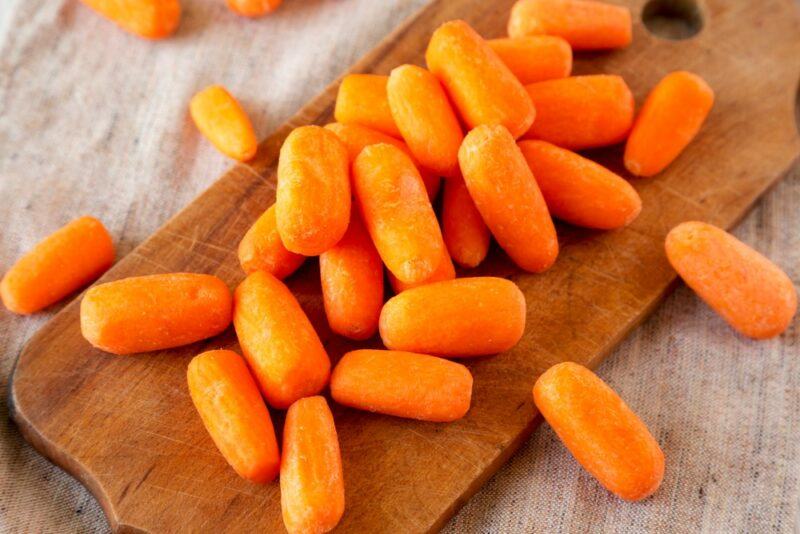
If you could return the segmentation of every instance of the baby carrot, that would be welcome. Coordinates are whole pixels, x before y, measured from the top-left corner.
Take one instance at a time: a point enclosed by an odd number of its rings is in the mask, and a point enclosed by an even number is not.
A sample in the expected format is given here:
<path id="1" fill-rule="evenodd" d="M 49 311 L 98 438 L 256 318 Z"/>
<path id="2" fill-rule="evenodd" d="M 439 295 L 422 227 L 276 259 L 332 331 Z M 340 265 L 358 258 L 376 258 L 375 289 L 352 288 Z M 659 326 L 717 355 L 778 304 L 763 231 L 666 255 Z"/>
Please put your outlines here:
<path id="1" fill-rule="evenodd" d="M 533 173 L 550 212 L 555 217 L 578 226 L 599 229 L 613 229 L 625 226 L 634 220 L 641 211 L 641 200 L 635 189 L 624 179 L 598 164 L 578 154 L 543 141 L 520 141 L 519 146 Z"/>
<path id="2" fill-rule="evenodd" d="M 196 125 L 203 135 L 219 150 L 224 154 L 239 161 L 246 161 L 252 159 L 257 152 L 258 142 L 250 120 L 235 98 L 223 87 L 217 85 L 212 85 L 197 93 L 190 102 L 190 113 Z"/>
<path id="3" fill-rule="evenodd" d="M 519 0 L 512 9 L 508 25 L 508 32 L 511 37 L 519 37 L 543 34 L 561 36 L 576 50 L 623 48 L 629 45 L 632 39 L 632 24 L 630 10 L 626 7 L 590 0 Z"/>
<path id="4" fill-rule="evenodd" d="M 304 126 L 294 130 L 285 140 L 280 152 L 277 174 L 278 179 L 276 197 L 276 223 L 281 240 L 288 251 L 309 256 L 318 255 L 336 244 L 345 233 L 350 220 L 351 200 L 348 153 L 344 145 L 333 132 L 317 126 Z"/>
<path id="5" fill-rule="evenodd" d="M 543 140 L 571 150 L 578 150 L 615 144 L 624 141 L 633 123 L 634 109 L 634 101 L 632 93 L 623 79 L 615 75 L 587 75 L 547 81 L 531 84 L 525 87 L 537 109 L 537 118 L 534 124 L 524 137 Z"/>
<path id="6" fill-rule="evenodd" d="M 671 73 L 661 80 L 649 94 L 635 121 L 626 146 L 624 159 L 626 168 L 633 174 L 639 176 L 652 176 L 660 172 L 676 159 L 697 134 L 713 106 L 714 92 L 702 78 L 690 72 L 680 71 Z"/>
<path id="7" fill-rule="evenodd" d="M 440 79 L 462 118 L 470 129 L 480 125 L 504 125 L 515 138 L 526 132 L 534 121 L 536 111 L 520 82 L 480 35 L 461 19 L 445 23 L 434 32 L 426 52 L 426 60 L 429 70 Z"/>
<path id="8" fill-rule="evenodd" d="M 724 230 L 703 222 L 685 222 L 673 228 L 667 236 L 665 244 L 667 256 L 671 264 L 685 282 L 713 309 L 741 334 L 756 339 L 764 339 L 777 336 L 788 328 L 797 309 L 797 294 L 791 279 L 775 264 Z"/>
<path id="9" fill-rule="evenodd" d="M 334 370 L 331 379 L 331 395 L 336 402 L 353 408 L 400 417 L 436 422 L 450 422 L 461 418 L 469 411 L 471 400 L 473 379 L 468 369 L 461 364 L 427 355 L 398 351 L 372 350 L 355 350 L 344 355 Z"/>
<path id="10" fill-rule="evenodd" d="M 277 476 L 280 465 L 280 454 L 271 418 L 255 382 L 242 358 L 234 352 L 227 350 L 213 350 L 195 356 L 188 366 L 187 377 L 190 395 L 205 427 L 225 459 L 240 476 L 257 483 L 268 483 Z"/>
<path id="11" fill-rule="evenodd" d="M 426 193 L 418 171 L 409 157 L 399 149 L 387 143 L 367 146 L 356 159 L 353 165 L 353 184 L 363 220 L 384 263 L 397 278 L 406 283 L 417 283 L 428 279 L 438 268 L 445 248 L 436 216 Z"/>
<path id="12" fill-rule="evenodd" d="M 305 260 L 305 256 L 288 251 L 284 246 L 277 231 L 274 205 L 272 205 L 260 216 L 244 236 L 238 247 L 238 256 L 241 266 L 245 273 L 249 274 L 257 270 L 262 270 L 268 272 L 280 280 L 286 278 L 299 268 Z"/>
<path id="13" fill-rule="evenodd" d="M 127 278 L 94 286 L 88 290 L 81 301 L 80 312 L 81 331 L 85 339 L 98 349 L 115 354 L 131 354 L 158 350 L 181 346 L 217 335 L 227 328 L 231 321 L 231 292 L 223 281 L 212 275 L 189 273 L 171 273 Z"/>
<path id="14" fill-rule="evenodd" d="M 569 77 L 572 69 L 572 50 L 569 44 L 563 39 L 559 37 L 546 35 L 537 36 L 495 39 L 487 41 L 489 45 L 523 85 L 547 80 Z"/>
<path id="15" fill-rule="evenodd" d="M 181 9 L 179 0 L 82 0 L 83 3 L 115 23 L 123 29 L 138 36 L 149 39 L 159 39 L 171 35 L 176 29 L 180 21 Z"/>
<path id="16" fill-rule="evenodd" d="M 289 289 L 275 277 L 263 271 L 256 271 L 248 276 L 237 288 L 234 295 L 234 312 L 233 321 L 242 351 L 268 403 L 275 408 L 284 409 L 300 398 L 319 393 L 328 382 L 330 369 L 329 358 L 310 321 Z"/>
<path id="17" fill-rule="evenodd" d="M 438 175 L 420 166 L 413 156 L 409 148 L 403 141 L 367 127 L 354 124 L 330 123 L 324 127 L 336 133 L 345 145 L 348 151 L 350 161 L 353 162 L 361 151 L 367 146 L 382 143 L 391 144 L 404 151 L 412 160 L 417 168 L 424 183 L 429 199 L 433 202 L 439 191 L 441 179 Z"/>
<path id="18" fill-rule="evenodd" d="M 411 152 L 406 143 L 399 139 L 374 129 L 356 124 L 337 123 L 326 124 L 325 128 L 335 133 L 346 147 L 350 161 L 353 162 L 364 148 L 371 145 L 384 143 L 392 145 L 400 149 L 413 159 Z"/>
<path id="19" fill-rule="evenodd" d="M 227 0 L 228 7 L 237 14 L 248 17 L 259 17 L 275 10 L 281 5 L 282 0 Z"/>
<path id="20" fill-rule="evenodd" d="M 369 74 L 351 74 L 344 77 L 339 87 L 335 106 L 334 115 L 337 122 L 347 124 L 357 124 L 371 128 L 399 139 L 401 134 L 392 116 L 388 100 L 387 91 L 388 76 Z"/>
<path id="21" fill-rule="evenodd" d="M 20 314 L 31 314 L 57 302 L 77 290 L 95 280 L 112 265 L 114 258 L 114 247 L 110 236 L 101 222 L 91 217 L 85 216 L 72 221 L 40 242 L 13 265 L 3 277 L 0 283 L 0 295 L 4 304 L 10 311 Z"/>
<path id="22" fill-rule="evenodd" d="M 331 329 L 338 334 L 356 340 L 369 339 L 377 330 L 378 320 L 383 301 L 383 265 L 380 257 L 356 210 L 354 211 L 346 234 L 334 247 L 320 255 L 319 259 L 322 291 L 326 315 Z"/>
<path id="23" fill-rule="evenodd" d="M 345 493 L 342 464 L 338 438 L 332 414 L 324 397 L 315 396 L 297 400 L 289 408 L 286 415 L 283 437 L 283 454 L 280 471 L 281 508 L 285 527 L 290 534 L 324 533 L 333 529 L 338 523 L 343 514 L 345 505 Z"/>
<path id="24" fill-rule="evenodd" d="M 386 347 L 393 350 L 400 350 L 452 357 L 468 357 L 499 353 L 513 347 L 521 338 L 525 329 L 526 304 L 524 296 L 514 283 L 505 279 L 492 277 L 473 277 L 440 282 L 407 290 L 389 299 L 383 307 L 380 317 L 380 335 Z"/>
<path id="25" fill-rule="evenodd" d="M 463 178 L 459 177 L 445 181 L 442 209 L 442 225 L 443 237 L 450 255 L 456 263 L 466 268 L 475 268 L 486 258 L 490 242 L 490 233 L 474 203 L 464 182 Z"/>
<path id="26" fill-rule="evenodd" d="M 408 289 L 442 281 L 451 280 L 456 277 L 455 267 L 450 256 L 445 248 L 442 252 L 442 257 L 437 268 L 432 275 L 420 282 L 410 283 L 402 282 L 389 271 L 388 278 L 395 294 L 398 294 Z"/>
<path id="27" fill-rule="evenodd" d="M 441 84 L 435 76 L 423 68 L 412 65 L 403 65 L 392 70 L 387 87 L 389 103 L 393 118 L 415 158 L 424 167 L 442 176 L 453 177 L 458 174 L 458 150 L 463 139 L 461 127 Z"/>
<path id="28" fill-rule="evenodd" d="M 662 480 L 664 471 L 664 456 L 659 446 L 645 425 L 614 391 L 587 368 L 572 362 L 563 362 L 552 367 L 539 377 L 533 389 L 533 396 L 537 408 L 578 462 L 608 490 L 625 500 L 636 501 L 646 498 L 657 490 Z"/>
<path id="29" fill-rule="evenodd" d="M 479 212 L 499 244 L 520 268 L 533 272 L 541 272 L 548 269 L 555 261 L 559 250 L 555 228 L 542 195 L 521 151 L 508 131 L 503 126 L 481 126 L 471 131 L 466 137 L 459 153 L 460 166 L 469 192 Z"/>

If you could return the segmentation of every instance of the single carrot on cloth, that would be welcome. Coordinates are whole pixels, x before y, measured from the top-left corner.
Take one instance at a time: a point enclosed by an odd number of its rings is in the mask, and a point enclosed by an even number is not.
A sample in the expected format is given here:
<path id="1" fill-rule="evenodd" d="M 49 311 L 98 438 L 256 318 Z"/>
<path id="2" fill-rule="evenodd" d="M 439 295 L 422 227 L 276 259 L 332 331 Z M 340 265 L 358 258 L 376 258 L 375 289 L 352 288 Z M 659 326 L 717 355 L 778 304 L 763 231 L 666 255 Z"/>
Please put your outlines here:
<path id="1" fill-rule="evenodd" d="M 632 23 L 630 10 L 626 7 L 593 0 L 519 0 L 512 8 L 507 30 L 511 37 L 520 37 L 545 34 L 559 36 L 565 39 L 575 50 L 610 49 L 627 47 L 632 42 Z"/>
<path id="2" fill-rule="evenodd" d="M 550 212 L 553 216 L 574 225 L 597 229 L 608 230 L 626 226 L 638 216 L 641 210 L 641 200 L 637 192 L 627 181 L 600 165 L 578 154 L 543 141 L 529 140 L 520 142 L 519 146 L 535 177 Z"/>
<path id="3" fill-rule="evenodd" d="M 259 269 L 265 271 L 282 280 L 289 276 L 302 265 L 306 257 L 289 251 L 284 247 L 277 230 L 274 205 L 272 205 L 260 216 L 247 232 L 238 246 L 238 257 L 243 270 L 247 275 Z"/>
<path id="4" fill-rule="evenodd" d="M 225 459 L 240 476 L 257 483 L 267 483 L 277 476 L 280 465 L 280 454 L 271 418 L 255 382 L 244 360 L 237 353 L 227 350 L 213 350 L 195 356 L 188 366 L 187 377 L 189 391 L 193 402 L 208 432 Z"/>
<path id="5" fill-rule="evenodd" d="M 440 26 L 432 36 L 426 52 L 426 63 L 431 72 L 439 78 L 464 122 L 471 129 L 481 125 L 504 125 L 515 138 L 525 133 L 534 121 L 537 111 L 520 82 L 481 36 L 464 21 L 455 19 Z"/>
<path id="6" fill-rule="evenodd" d="M 338 334 L 351 339 L 360 340 L 368 339 L 377 331 L 379 314 L 383 304 L 384 287 L 383 263 L 356 209 L 352 214 L 350 225 L 344 237 L 332 248 L 320 255 L 319 259 L 322 293 L 327 320 L 332 330 Z"/>
<path id="7" fill-rule="evenodd" d="M 471 357 L 498 353 L 513 348 L 521 338 L 525 328 L 526 302 L 523 294 L 513 282 L 501 278 L 489 277 L 472 277 L 435 283 L 407 290 L 389 299 L 383 307 L 380 317 L 380 334 L 385 346 L 390 349 L 453 357 Z"/>
<path id="8" fill-rule="evenodd" d="M 237 288 L 234 294 L 234 312 L 233 321 L 242 351 L 268 403 L 275 408 L 284 409 L 300 398 L 317 394 L 327 385 L 330 372 L 330 362 L 328 355 L 310 321 L 291 292 L 280 280 L 263 271 L 256 271 L 249 275 Z"/>
<path id="9" fill-rule="evenodd" d="M 388 76 L 369 74 L 350 74 L 343 78 L 338 90 L 334 112 L 334 116 L 337 122 L 347 124 L 357 124 L 368 127 L 399 139 L 401 134 L 392 116 L 388 100 L 387 90 Z"/>
<path id="10" fill-rule="evenodd" d="M 635 121 L 626 145 L 624 160 L 626 168 L 633 174 L 639 176 L 652 176 L 660 172 L 676 159 L 697 134 L 713 106 L 714 93 L 710 86 L 700 77 L 690 72 L 680 71 L 671 73 L 661 80 L 649 94 Z"/>
<path id="11" fill-rule="evenodd" d="M 340 404 L 362 410 L 401 417 L 434 422 L 449 422 L 462 418 L 470 408 L 473 379 L 468 369 L 461 364 L 432 356 L 408 352 L 379 350 L 357 350 L 345 354 L 334 370 L 331 381 L 331 394 L 334 400 Z"/>
<path id="12" fill-rule="evenodd" d="M 219 85 L 212 85 L 197 93 L 190 102 L 190 113 L 196 125 L 203 135 L 220 151 L 230 157 L 239 161 L 247 161 L 253 158 L 257 152 L 258 142 L 252 125 L 247 115 L 236 99 L 223 87 Z"/>
<path id="13" fill-rule="evenodd" d="M 115 354 L 131 354 L 158 350 L 181 346 L 217 335 L 227 328 L 231 321 L 231 292 L 223 281 L 213 275 L 190 273 L 170 273 L 127 278 L 94 286 L 86 292 L 81 302 L 80 311 L 81 331 L 85 339 L 98 349 Z"/>
<path id="14" fill-rule="evenodd" d="M 579 150 L 616 144 L 625 140 L 633 124 L 634 110 L 634 99 L 629 87 L 619 75 L 586 75 L 546 81 L 524 86 L 537 108 L 537 119 L 524 138 L 529 139 L 540 139 L 571 150 Z"/>
<path id="15" fill-rule="evenodd" d="M 353 165 L 353 184 L 363 220 L 384 263 L 397 278 L 406 283 L 417 283 L 428 279 L 439 267 L 445 248 L 438 222 L 419 174 L 411 159 L 401 150 L 388 143 L 367 146 L 356 159 Z"/>
<path id="16" fill-rule="evenodd" d="M 503 126 L 481 126 L 471 131 L 466 137 L 459 153 L 459 160 L 465 183 L 474 202 L 483 219 L 499 244 L 519 267 L 531 272 L 543 272 L 552 266 L 557 257 L 559 249 L 554 225 L 535 179 L 520 149 L 509 132 Z"/>
<path id="17" fill-rule="evenodd" d="M 365 147 L 370 145 L 384 143 L 393 145 L 402 150 L 411 158 L 417 168 L 424 183 L 429 198 L 432 203 L 439 192 L 441 180 L 440 176 L 421 166 L 415 159 L 405 142 L 391 136 L 364 126 L 353 124 L 331 123 L 324 127 L 336 133 L 345 145 L 348 151 L 350 161 L 354 162 L 356 158 Z"/>
<path id="18" fill-rule="evenodd" d="M 707 304 L 724 318 L 736 330 L 749 338 L 762 339 L 774 337 L 784 332 L 790 325 L 797 309 L 797 293 L 792 281 L 777 265 L 725 231 L 707 223 L 694 221 L 682 223 L 671 230 L 666 238 L 665 247 L 669 262 L 682 278 Z"/>
<path id="19" fill-rule="evenodd" d="M 283 454 L 280 472 L 281 508 L 285 527 L 290 534 L 324 533 L 333 529 L 341 519 L 345 506 L 345 491 L 341 456 L 338 439 L 333 417 L 324 397 L 316 396 L 299 399 L 293 403 L 287 411 L 283 435 Z"/>
<path id="20" fill-rule="evenodd" d="M 547 35 L 537 35 L 524 37 L 494 39 L 487 41 L 489 45 L 523 85 L 548 80 L 568 77 L 571 73 L 573 59 L 572 50 L 568 42 L 559 37 Z"/>
<path id="21" fill-rule="evenodd" d="M 463 138 L 463 133 L 457 117 L 441 84 L 435 76 L 423 68 L 412 65 L 403 65 L 392 70 L 387 87 L 390 108 L 396 124 L 414 157 L 424 167 L 442 176 L 451 178 L 458 175 L 458 151 Z"/>
<path id="22" fill-rule="evenodd" d="M 59 301 L 70 294 L 95 280 L 112 265 L 115 253 L 111 237 L 101 222 L 92 217 L 84 216 L 72 221 L 40 242 L 18 260 L 5 274 L 0 282 L 0 295 L 4 304 L 10 311 L 20 314 L 31 314 Z"/>
<path id="23" fill-rule="evenodd" d="M 542 415 L 577 461 L 608 490 L 625 500 L 638 501 L 652 495 L 659 487 L 663 478 L 665 462 L 663 452 L 645 425 L 614 391 L 587 368 L 572 362 L 563 362 L 552 367 L 539 377 L 533 389 L 534 402 Z"/>
<path id="24" fill-rule="evenodd" d="M 149 39 L 159 39 L 171 35 L 178 27 L 181 15 L 181 6 L 179 0 L 80 0 L 86 5 L 112 21 L 125 30 L 138 36 Z"/>
<path id="25" fill-rule="evenodd" d="M 490 232 L 475 205 L 463 179 L 459 177 L 445 181 L 444 192 L 442 207 L 442 225 L 443 237 L 450 255 L 455 262 L 466 268 L 475 268 L 486 258 L 490 243 Z"/>
<path id="26" fill-rule="evenodd" d="M 288 251 L 307 256 L 318 255 L 335 245 L 345 233 L 350 220 L 351 202 L 350 177 L 350 164 L 347 149 L 336 134 L 319 126 L 302 126 L 291 132 L 281 147 L 277 171 L 276 222 L 281 240 Z"/>
<path id="27" fill-rule="evenodd" d="M 259 17 L 267 14 L 278 8 L 281 4 L 283 0 L 227 0 L 228 7 L 237 14 L 248 17 Z"/>

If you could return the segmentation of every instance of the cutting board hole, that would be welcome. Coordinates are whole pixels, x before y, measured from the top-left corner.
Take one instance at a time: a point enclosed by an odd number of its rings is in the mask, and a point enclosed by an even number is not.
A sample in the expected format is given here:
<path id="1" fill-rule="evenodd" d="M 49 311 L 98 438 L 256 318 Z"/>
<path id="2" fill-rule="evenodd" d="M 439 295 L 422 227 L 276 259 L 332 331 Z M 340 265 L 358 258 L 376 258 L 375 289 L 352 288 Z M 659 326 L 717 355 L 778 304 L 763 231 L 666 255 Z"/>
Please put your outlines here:
<path id="1" fill-rule="evenodd" d="M 682 40 L 690 38 L 697 34 L 703 27 L 703 21 L 701 12 L 696 0 L 649 0 L 642 11 L 642 19 L 645 26 L 650 32 L 659 37 L 672 40 Z"/>

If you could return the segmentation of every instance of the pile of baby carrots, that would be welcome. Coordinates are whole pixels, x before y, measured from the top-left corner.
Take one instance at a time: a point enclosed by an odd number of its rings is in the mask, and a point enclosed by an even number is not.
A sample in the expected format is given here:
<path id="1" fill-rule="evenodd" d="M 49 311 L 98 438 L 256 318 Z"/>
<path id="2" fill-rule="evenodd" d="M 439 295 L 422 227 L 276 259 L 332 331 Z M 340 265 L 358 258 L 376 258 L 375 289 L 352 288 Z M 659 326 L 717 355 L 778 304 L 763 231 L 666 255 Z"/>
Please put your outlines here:
<path id="1" fill-rule="evenodd" d="M 289 532 L 324 532 L 336 526 L 344 511 L 344 481 L 336 427 L 323 391 L 329 385 L 331 399 L 351 408 L 432 422 L 450 422 L 465 416 L 470 408 L 473 378 L 467 367 L 450 359 L 492 355 L 513 348 L 525 332 L 526 298 L 512 281 L 491 277 L 457 278 L 454 263 L 467 270 L 483 263 L 492 237 L 518 267 L 533 274 L 548 270 L 557 259 L 559 247 L 553 218 L 581 227 L 612 231 L 629 225 L 643 209 L 640 197 L 627 180 L 575 151 L 625 142 L 624 165 L 633 176 L 654 176 L 669 166 L 695 137 L 713 106 L 714 93 L 703 79 L 689 72 L 669 72 L 653 89 L 636 115 L 632 93 L 623 79 L 615 75 L 570 76 L 573 50 L 620 48 L 631 42 L 631 18 L 628 9 L 587 0 L 519 0 L 511 12 L 509 38 L 486 41 L 464 21 L 448 21 L 433 33 L 426 52 L 426 67 L 400 65 L 388 76 L 353 74 L 342 79 L 335 107 L 336 124 L 295 128 L 284 141 L 279 157 L 276 200 L 242 237 L 237 253 L 246 277 L 232 294 L 222 280 L 206 274 L 176 273 L 128 278 L 91 287 L 82 298 L 80 315 L 82 335 L 96 348 L 118 355 L 167 349 L 214 337 L 233 323 L 244 358 L 229 350 L 213 350 L 196 356 L 188 366 L 188 389 L 202 420 L 223 456 L 241 476 L 262 484 L 280 476 L 283 519 Z M 578 461 L 608 489 L 625 500 L 642 500 L 660 487 L 665 457 L 649 430 L 621 398 L 590 370 L 569 361 L 551 368 L 534 382 L 535 405 Z M 778 335 L 788 327 L 798 306 L 793 282 L 773 263 L 726 232 L 707 223 L 689 221 L 675 227 L 665 238 L 666 257 L 685 282 L 740 333 L 758 340 Z M 114 262 L 111 237 L 98 220 L 83 216 L 44 240 L 7 272 L 0 285 L 4 305 L 19 314 L 36 312 L 96 279 Z M 257 137 L 243 108 L 222 86 L 212 86 L 196 94 L 189 107 L 198 129 L 224 154 L 244 162 L 257 154 Z M 387 350 L 355 350 L 344 355 L 335 368 L 308 317 L 283 281 L 312 256 L 318 256 L 325 312 L 332 331 L 355 341 L 378 334 Z M 282 447 L 278 446 L 268 407 L 287 410 Z M 384 302 L 384 266 L 395 296 Z M 444 181 L 439 218 L 433 204 Z M 228 2 L 232 4 L 270 6 L 277 2 Z"/>

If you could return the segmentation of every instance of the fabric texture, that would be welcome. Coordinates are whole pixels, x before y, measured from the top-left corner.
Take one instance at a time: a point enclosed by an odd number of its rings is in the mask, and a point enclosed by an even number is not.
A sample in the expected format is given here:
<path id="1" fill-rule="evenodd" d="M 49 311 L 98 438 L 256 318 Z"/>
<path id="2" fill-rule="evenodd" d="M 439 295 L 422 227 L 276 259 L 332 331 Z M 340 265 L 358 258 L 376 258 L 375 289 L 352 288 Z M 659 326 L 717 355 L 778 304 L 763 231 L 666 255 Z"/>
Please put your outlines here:
<path id="1" fill-rule="evenodd" d="M 144 42 L 119 30 L 75 0 L 3 0 L 0 9 L 0 272 L 41 238 L 80 214 L 92 214 L 108 225 L 121 258 L 216 179 L 231 164 L 197 133 L 188 116 L 187 104 L 193 92 L 212 83 L 223 83 L 241 100 L 261 137 L 269 133 L 425 2 L 421 0 L 286 0 L 278 12 L 257 21 L 232 15 L 221 0 L 184 0 L 184 19 L 176 37 L 159 43 Z M 800 336 L 797 319 L 783 337 L 759 343 L 741 338 L 682 285 L 657 312 L 616 350 L 598 372 L 644 420 L 666 452 L 666 480 L 655 496 L 641 503 L 626 503 L 610 495 L 577 465 L 545 424 L 516 455 L 453 519 L 444 532 L 792 532 L 800 529 L 800 439 Z M 108 528 L 99 505 L 81 485 L 42 457 L 22 439 L 2 403 L 0 410 L 0 532 L 106 532 Z M 800 278 L 800 171 L 795 170 L 760 202 L 734 233 L 781 265 L 797 285 Z M 0 309 L 0 397 L 6 399 L 8 374 L 22 345 L 60 306 L 31 317 L 19 317 Z"/>

